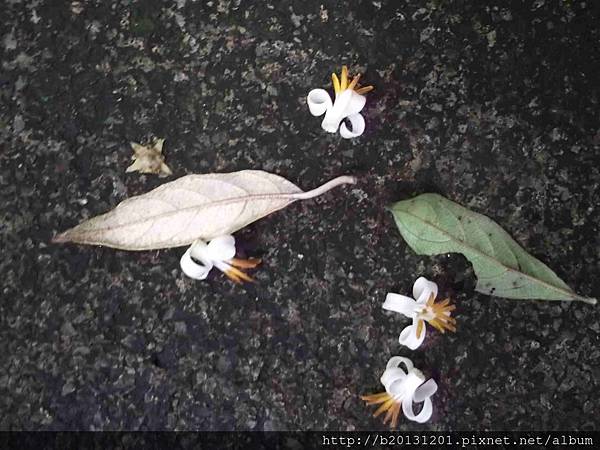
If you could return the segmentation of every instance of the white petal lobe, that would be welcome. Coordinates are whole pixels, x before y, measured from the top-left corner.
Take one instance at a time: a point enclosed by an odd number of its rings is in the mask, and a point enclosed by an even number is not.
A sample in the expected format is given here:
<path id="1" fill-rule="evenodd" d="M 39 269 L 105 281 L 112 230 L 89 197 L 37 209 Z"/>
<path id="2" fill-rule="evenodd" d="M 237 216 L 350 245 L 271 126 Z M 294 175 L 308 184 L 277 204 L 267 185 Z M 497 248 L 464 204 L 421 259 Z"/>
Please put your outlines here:
<path id="1" fill-rule="evenodd" d="M 416 389 L 415 394 L 413 400 L 414 402 L 419 403 L 423 401 L 427 398 L 430 397 L 437 392 L 438 387 L 436 382 L 432 379 L 430 379 L 424 383 Z"/>
<path id="2" fill-rule="evenodd" d="M 236 254 L 235 243 L 235 238 L 231 235 L 217 237 L 211 240 L 207 247 L 207 252 L 209 257 L 214 260 L 226 261 L 233 258 Z"/>
<path id="3" fill-rule="evenodd" d="M 340 130 L 340 134 L 343 138 L 348 139 L 354 138 L 362 135 L 365 129 L 365 123 L 364 119 L 362 115 L 357 113 L 358 114 L 349 115 L 347 118 L 350 122 L 352 126 L 352 130 L 349 130 L 344 122 L 341 123 Z"/>
<path id="4" fill-rule="evenodd" d="M 414 317 L 418 310 L 419 306 L 414 299 L 409 297 L 398 294 L 392 293 L 388 293 L 382 307 L 387 310 L 399 313 L 411 318 Z"/>
<path id="5" fill-rule="evenodd" d="M 403 412 L 407 419 L 420 423 L 424 423 L 428 421 L 431 417 L 433 410 L 432 403 L 429 398 L 425 399 L 423 404 L 422 409 L 419 414 L 415 415 L 413 409 L 413 399 L 408 397 L 403 400 L 402 405 Z"/>
<path id="6" fill-rule="evenodd" d="M 327 92 L 323 89 L 314 89 L 309 92 L 307 99 L 307 103 L 310 111 L 313 116 L 320 116 L 326 113 L 326 111 L 332 107 L 332 103 L 331 98 Z"/>
<path id="7" fill-rule="evenodd" d="M 424 323 L 422 329 L 420 336 L 417 338 L 417 324 L 415 320 L 411 325 L 407 326 L 401 333 L 399 337 L 399 343 L 411 349 L 412 350 L 416 350 L 423 342 L 425 338 L 426 332 L 426 327 Z"/>
<path id="8" fill-rule="evenodd" d="M 407 372 L 413 370 L 414 366 L 411 360 L 405 357 L 395 356 L 390 358 L 386 366 L 386 369 L 394 368 L 396 367 L 400 367 L 401 364 L 404 364 Z"/>
<path id="9" fill-rule="evenodd" d="M 366 97 L 362 95 L 358 94 L 354 91 L 349 91 L 351 94 L 348 102 L 345 108 L 345 113 L 348 117 L 359 113 L 364 107 L 366 103 Z"/>
<path id="10" fill-rule="evenodd" d="M 182 256 L 180 260 L 180 265 L 183 272 L 189 277 L 198 280 L 205 280 L 212 268 L 212 264 L 204 265 L 198 264 L 192 259 L 191 254 L 192 248 L 190 247 Z"/>
<path id="11" fill-rule="evenodd" d="M 417 303 L 426 303 L 432 293 L 435 299 L 438 293 L 438 287 L 436 283 L 430 281 L 423 277 L 419 277 L 415 282 L 413 286 L 413 297 L 416 299 Z"/>

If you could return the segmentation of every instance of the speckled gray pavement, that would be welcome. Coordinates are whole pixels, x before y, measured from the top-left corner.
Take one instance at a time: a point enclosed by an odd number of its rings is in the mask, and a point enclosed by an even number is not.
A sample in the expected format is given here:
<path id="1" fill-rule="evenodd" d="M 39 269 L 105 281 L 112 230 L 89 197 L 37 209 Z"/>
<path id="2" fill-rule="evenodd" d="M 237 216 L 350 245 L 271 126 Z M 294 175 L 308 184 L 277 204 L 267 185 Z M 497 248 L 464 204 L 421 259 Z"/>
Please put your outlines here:
<path id="1" fill-rule="evenodd" d="M 472 268 L 461 256 L 419 257 L 402 240 L 385 205 L 424 192 L 436 192 L 493 218 L 582 295 L 599 296 L 600 121 L 598 112 L 600 61 L 600 14 L 596 2 L 560 1 L 505 2 L 419 1 L 215 1 L 138 2 L 7 0 L 2 5 L 0 37 L 0 183 L 1 187 L 0 420 L 1 429 L 357 430 L 385 428 L 357 396 L 382 391 L 378 380 L 390 355 L 406 355 L 439 383 L 432 419 L 425 426 L 401 420 L 403 430 L 480 430 L 597 429 L 600 415 L 600 308 L 581 303 L 504 300 L 475 293 Z M 185 278 L 178 266 L 182 249 L 133 253 L 98 247 L 50 244 L 51 236 L 167 180 L 125 171 L 132 155 L 128 142 L 146 142 L 155 137 L 165 138 L 164 152 L 174 176 L 255 168 L 275 172 L 308 189 L 341 174 L 356 174 L 361 182 L 291 206 L 237 232 L 244 254 L 264 258 L 253 285 L 237 286 L 216 272 L 204 283 Z M 420 274 L 432 279 L 458 304 L 456 334 L 430 333 L 424 345 L 413 353 L 397 344 L 405 319 L 380 308 L 388 291 L 407 293 Z M 304 100 L 310 88 L 331 88 L 330 75 L 344 64 L 376 88 L 367 98 L 365 135 L 351 141 L 323 131 Z"/>

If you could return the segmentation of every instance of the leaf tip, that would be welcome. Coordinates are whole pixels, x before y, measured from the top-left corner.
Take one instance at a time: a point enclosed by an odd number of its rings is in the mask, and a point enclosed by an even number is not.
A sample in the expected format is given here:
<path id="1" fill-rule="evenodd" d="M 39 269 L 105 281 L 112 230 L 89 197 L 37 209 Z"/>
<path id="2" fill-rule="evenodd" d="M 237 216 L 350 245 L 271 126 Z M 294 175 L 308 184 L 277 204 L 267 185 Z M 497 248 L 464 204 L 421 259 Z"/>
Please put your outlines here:
<path id="1" fill-rule="evenodd" d="M 591 305 L 595 305 L 597 304 L 597 300 L 596 298 L 586 297 L 582 297 L 581 300 L 583 302 Z"/>
<path id="2" fill-rule="evenodd" d="M 70 239 L 68 237 L 66 232 L 63 232 L 52 237 L 51 241 L 50 242 L 54 244 L 61 243 L 65 243 L 70 241 Z"/>

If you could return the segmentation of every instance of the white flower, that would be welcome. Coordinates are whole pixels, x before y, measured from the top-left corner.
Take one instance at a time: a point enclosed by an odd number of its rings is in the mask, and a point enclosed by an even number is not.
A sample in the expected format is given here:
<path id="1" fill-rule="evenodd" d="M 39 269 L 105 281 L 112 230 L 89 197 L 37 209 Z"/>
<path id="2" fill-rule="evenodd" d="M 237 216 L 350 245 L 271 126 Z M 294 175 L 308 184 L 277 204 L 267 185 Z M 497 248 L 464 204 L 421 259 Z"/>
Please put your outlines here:
<path id="1" fill-rule="evenodd" d="M 335 94 L 335 99 L 333 103 L 328 93 L 323 89 L 314 89 L 310 91 L 307 97 L 307 101 L 311 114 L 315 116 L 320 116 L 325 114 L 322 124 L 322 128 L 327 132 L 334 133 L 339 130 L 342 137 L 347 139 L 360 136 L 364 132 L 365 126 L 365 121 L 360 112 L 365 105 L 366 99 L 363 95 L 373 89 L 372 85 L 358 88 L 356 87 L 361 75 L 356 75 L 349 84 L 348 79 L 348 75 L 347 66 L 342 66 L 341 81 L 334 72 L 332 77 Z M 343 120 L 348 119 L 352 126 L 352 130 L 349 130 Z"/>
<path id="2" fill-rule="evenodd" d="M 229 234 L 212 239 L 208 244 L 201 240 L 195 241 L 188 249 L 181 258 L 180 263 L 181 268 L 186 275 L 197 280 L 204 280 L 212 268 L 216 267 L 236 283 L 240 283 L 244 281 L 250 282 L 254 280 L 238 268 L 254 268 L 262 261 L 253 258 L 246 260 L 234 258 L 236 253 L 235 244 L 235 238 Z"/>
<path id="3" fill-rule="evenodd" d="M 425 321 L 443 333 L 447 330 L 456 331 L 455 325 L 456 320 L 451 317 L 451 311 L 455 310 L 455 305 L 450 305 L 450 300 L 446 299 L 439 303 L 434 303 L 438 290 L 437 284 L 428 280 L 422 276 L 415 281 L 413 288 L 413 298 L 389 292 L 383 305 L 384 309 L 400 313 L 412 319 L 412 324 L 405 328 L 401 333 L 399 338 L 399 342 L 413 350 L 419 347 L 424 340 L 426 332 Z"/>
<path id="4" fill-rule="evenodd" d="M 374 418 L 387 411 L 384 421 L 384 425 L 389 421 L 392 428 L 396 427 L 401 406 L 403 412 L 407 419 L 421 423 L 428 421 L 432 415 L 433 409 L 430 397 L 437 391 L 437 383 L 432 378 L 425 382 L 425 378 L 421 371 L 415 368 L 411 360 L 403 357 L 395 356 L 388 361 L 385 371 L 380 379 L 385 388 L 386 392 L 361 397 L 368 405 L 377 404 L 382 404 L 374 413 Z M 415 416 L 413 409 L 413 403 L 422 403 L 421 411 Z M 406 370 L 401 369 L 400 364 L 405 364 Z"/>

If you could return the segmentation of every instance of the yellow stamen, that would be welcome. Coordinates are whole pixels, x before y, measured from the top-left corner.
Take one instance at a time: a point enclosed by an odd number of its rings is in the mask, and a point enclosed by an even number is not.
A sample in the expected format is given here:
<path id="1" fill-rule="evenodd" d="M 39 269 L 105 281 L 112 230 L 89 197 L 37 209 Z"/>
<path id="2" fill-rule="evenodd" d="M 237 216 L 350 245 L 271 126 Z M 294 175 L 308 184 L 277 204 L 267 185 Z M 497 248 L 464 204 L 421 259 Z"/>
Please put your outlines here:
<path id="1" fill-rule="evenodd" d="M 433 319 L 429 321 L 430 326 L 431 325 L 443 334 L 445 331 L 444 327 L 437 319 Z"/>
<path id="2" fill-rule="evenodd" d="M 237 284 L 239 284 L 241 283 L 241 279 L 234 273 L 228 270 L 224 272 L 227 277 Z"/>
<path id="3" fill-rule="evenodd" d="M 360 79 L 361 75 L 357 74 L 349 83 L 349 79 L 347 66 L 342 66 L 341 76 L 340 78 L 333 72 L 332 77 L 333 87 L 336 95 L 346 90 L 354 90 L 358 94 L 362 95 L 373 90 L 373 86 L 369 86 L 359 87 L 358 83 Z"/>
<path id="4" fill-rule="evenodd" d="M 435 303 L 435 298 L 433 293 L 429 298 L 424 308 L 420 314 L 421 318 L 427 321 L 432 326 L 442 333 L 443 333 L 447 330 L 454 332 L 456 331 L 456 319 L 451 316 L 451 312 L 455 310 L 456 306 L 450 304 L 450 299 L 446 299 L 438 303 Z M 417 337 L 419 337 L 418 330 L 417 331 Z"/>
<path id="5" fill-rule="evenodd" d="M 258 266 L 262 262 L 260 259 L 254 258 L 250 258 L 245 260 L 243 259 L 233 258 L 228 262 L 232 265 L 238 268 L 245 269 L 254 268 Z"/>
<path id="6" fill-rule="evenodd" d="M 238 284 L 242 282 L 243 281 L 250 282 L 254 282 L 254 280 L 249 276 L 245 273 L 238 269 L 232 266 L 231 266 L 224 272 L 226 276 L 227 276 L 233 281 Z"/>
<path id="7" fill-rule="evenodd" d="M 361 396 L 361 399 L 367 402 L 367 405 L 377 404 L 381 404 L 375 412 L 374 411 L 373 417 L 377 417 L 384 412 L 387 412 L 382 422 L 385 424 L 389 423 L 392 428 L 397 427 L 398 419 L 400 413 L 401 403 L 397 401 L 386 392 L 370 395 L 365 396 Z"/>
<path id="8" fill-rule="evenodd" d="M 387 411 L 387 412 L 383 420 L 384 425 L 390 421 L 395 408 L 396 404 L 393 404 Z"/>
<path id="9" fill-rule="evenodd" d="M 422 320 L 418 320 L 417 325 L 416 335 L 417 339 L 419 339 L 423 331 L 424 325 L 424 321 Z"/>
<path id="10" fill-rule="evenodd" d="M 253 278 L 252 278 L 240 269 L 251 269 L 256 267 L 262 262 L 261 259 L 253 258 L 245 259 L 233 258 L 225 262 L 228 263 L 225 271 L 224 272 L 226 276 L 236 283 L 240 284 L 244 281 L 249 282 L 254 282 Z"/>
<path id="11" fill-rule="evenodd" d="M 357 74 L 352 80 L 349 85 L 347 89 L 353 90 L 356 86 L 361 76 L 361 74 Z"/>
<path id="12" fill-rule="evenodd" d="M 343 91 L 346 90 L 348 86 L 348 71 L 346 65 L 342 66 L 341 77 L 340 87 L 342 92 Z"/>
<path id="13" fill-rule="evenodd" d="M 366 86 L 356 89 L 356 93 L 362 95 L 367 93 L 374 89 L 374 87 L 370 85 L 368 86 Z"/>
<path id="14" fill-rule="evenodd" d="M 387 413 L 383 422 L 385 424 L 389 422 L 391 428 L 395 428 L 397 425 L 399 413 L 400 413 L 401 403 L 395 402 L 390 408 Z"/>
<path id="15" fill-rule="evenodd" d="M 372 416 L 376 418 L 384 412 L 388 410 L 393 405 L 395 400 L 393 398 L 389 397 L 389 399 L 378 408 Z"/>
<path id="16" fill-rule="evenodd" d="M 361 399 L 365 401 L 369 405 L 373 404 L 377 404 L 385 402 L 389 397 L 389 393 L 388 395 L 386 391 L 381 393 L 369 395 L 361 396 Z"/>
<path id="17" fill-rule="evenodd" d="M 336 74 L 334 73 L 332 73 L 332 80 L 335 94 L 339 94 L 341 92 L 340 83 L 340 82 Z"/>
<path id="18" fill-rule="evenodd" d="M 400 413 L 401 404 L 400 403 L 396 403 L 393 407 L 393 411 L 394 411 L 392 415 L 391 428 L 396 428 L 398 422 L 398 418 Z"/>

